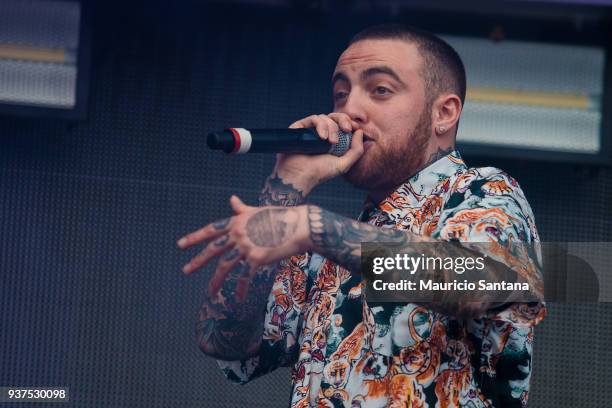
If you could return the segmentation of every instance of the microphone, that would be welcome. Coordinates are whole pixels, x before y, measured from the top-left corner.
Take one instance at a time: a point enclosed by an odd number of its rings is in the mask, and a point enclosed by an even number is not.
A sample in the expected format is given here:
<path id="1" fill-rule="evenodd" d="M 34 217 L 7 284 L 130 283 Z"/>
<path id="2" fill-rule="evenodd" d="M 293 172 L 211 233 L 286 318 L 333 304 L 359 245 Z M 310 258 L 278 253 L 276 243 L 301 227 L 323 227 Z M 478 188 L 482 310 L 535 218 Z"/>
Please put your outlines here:
<path id="1" fill-rule="evenodd" d="M 298 153 L 315 155 L 328 153 L 337 156 L 342 156 L 350 149 L 352 134 L 338 130 L 339 142 L 334 145 L 320 138 L 314 129 L 307 128 L 291 129 L 255 129 L 249 130 L 242 128 L 230 128 L 222 131 L 210 132 L 207 137 L 207 144 L 210 149 L 221 150 L 227 153 L 234 153 L 238 154 L 249 153 Z"/>

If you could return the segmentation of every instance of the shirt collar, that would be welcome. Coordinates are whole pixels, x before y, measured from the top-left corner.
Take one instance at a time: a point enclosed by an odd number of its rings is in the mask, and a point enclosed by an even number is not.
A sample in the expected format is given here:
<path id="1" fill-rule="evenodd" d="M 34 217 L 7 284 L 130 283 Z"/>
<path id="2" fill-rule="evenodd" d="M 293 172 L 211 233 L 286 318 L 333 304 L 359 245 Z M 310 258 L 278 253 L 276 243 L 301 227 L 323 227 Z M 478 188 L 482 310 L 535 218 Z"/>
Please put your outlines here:
<path id="1" fill-rule="evenodd" d="M 430 195 L 440 182 L 451 177 L 453 175 L 465 171 L 467 168 L 459 152 L 456 150 L 436 161 L 420 171 L 408 180 L 400 185 L 388 196 L 377 205 L 368 197 L 365 202 L 363 210 L 360 219 L 364 220 L 376 215 L 381 215 L 389 212 L 394 208 L 402 208 L 408 206 L 413 206 L 422 201 L 423 198 Z"/>

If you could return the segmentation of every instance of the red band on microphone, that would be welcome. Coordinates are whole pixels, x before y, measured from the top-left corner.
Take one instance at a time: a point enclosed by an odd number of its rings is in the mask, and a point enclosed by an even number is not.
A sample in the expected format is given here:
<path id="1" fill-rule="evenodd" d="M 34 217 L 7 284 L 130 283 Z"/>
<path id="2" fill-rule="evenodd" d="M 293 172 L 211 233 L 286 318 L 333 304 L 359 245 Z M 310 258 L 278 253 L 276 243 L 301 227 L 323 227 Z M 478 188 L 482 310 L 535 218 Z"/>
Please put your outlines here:
<path id="1" fill-rule="evenodd" d="M 231 153 L 237 153 L 241 146 L 241 140 L 239 132 L 235 129 L 233 128 L 229 128 L 229 129 L 232 133 L 234 137 L 235 146 Z"/>

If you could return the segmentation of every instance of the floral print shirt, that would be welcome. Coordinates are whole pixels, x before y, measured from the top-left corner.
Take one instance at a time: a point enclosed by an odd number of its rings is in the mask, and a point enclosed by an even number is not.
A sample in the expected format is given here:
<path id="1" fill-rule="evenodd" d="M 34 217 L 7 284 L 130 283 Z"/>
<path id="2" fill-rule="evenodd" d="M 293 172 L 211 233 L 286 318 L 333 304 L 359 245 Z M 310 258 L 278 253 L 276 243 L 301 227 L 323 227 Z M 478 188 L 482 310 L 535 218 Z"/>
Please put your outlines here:
<path id="1" fill-rule="evenodd" d="M 543 303 L 514 303 L 490 310 L 480 318 L 460 319 L 438 313 L 417 304 L 380 303 L 369 305 L 362 295 L 361 277 L 316 254 L 304 254 L 285 261 L 276 277 L 265 312 L 264 333 L 259 356 L 243 361 L 217 361 L 229 380 L 245 383 L 280 366 L 292 366 L 291 407 L 522 407 L 526 405 L 529 391 L 534 326 L 547 314 Z M 367 202 L 360 220 L 382 228 L 394 228 L 442 240 L 454 239 L 464 242 L 535 242 L 539 240 L 530 206 L 516 181 L 497 168 L 467 168 L 457 151 L 428 166 L 398 188 L 377 206 Z M 531 282 L 541 280 L 540 275 L 530 277 Z"/>

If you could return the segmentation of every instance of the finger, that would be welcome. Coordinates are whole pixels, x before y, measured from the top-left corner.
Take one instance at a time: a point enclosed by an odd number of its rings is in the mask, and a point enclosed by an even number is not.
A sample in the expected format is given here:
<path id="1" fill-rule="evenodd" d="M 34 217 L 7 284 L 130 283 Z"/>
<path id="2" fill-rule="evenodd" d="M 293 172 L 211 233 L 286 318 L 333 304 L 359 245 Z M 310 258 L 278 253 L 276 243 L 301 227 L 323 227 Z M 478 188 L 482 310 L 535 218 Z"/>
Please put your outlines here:
<path id="1" fill-rule="evenodd" d="M 353 129 L 352 122 L 349 116 L 343 113 L 338 112 L 334 112 L 327 115 L 330 117 L 335 120 L 338 124 L 341 130 L 345 132 L 351 132 Z"/>
<path id="2" fill-rule="evenodd" d="M 363 143 L 363 132 L 360 128 L 353 133 L 353 136 L 351 142 L 351 146 L 349 150 L 342 156 L 340 156 L 340 168 L 343 173 L 349 170 L 358 159 L 362 156 L 364 152 Z"/>
<path id="3" fill-rule="evenodd" d="M 323 115 L 316 115 L 313 119 L 313 124 L 318 135 L 321 139 L 325 140 L 329 140 L 330 136 L 329 126 L 328 125 L 327 118 Z"/>
<path id="4" fill-rule="evenodd" d="M 249 279 L 251 278 L 246 278 L 242 277 L 244 278 L 239 278 L 236 283 L 235 291 L 236 295 L 236 300 L 239 302 L 244 302 L 246 299 L 250 285 L 251 280 Z"/>
<path id="5" fill-rule="evenodd" d="M 313 122 L 317 115 L 311 115 L 307 117 L 299 120 L 291 124 L 289 127 L 294 129 L 297 128 L 303 128 L 310 127 L 314 126 Z"/>
<path id="6" fill-rule="evenodd" d="M 191 233 L 181 238 L 177 242 L 177 244 L 180 248 L 185 249 L 197 244 L 214 239 L 226 232 L 231 219 L 232 218 L 227 218 L 215 221 L 198 230 Z"/>
<path id="7" fill-rule="evenodd" d="M 185 274 L 190 274 L 194 271 L 206 265 L 211 259 L 224 253 L 230 249 L 234 245 L 229 240 L 229 235 L 225 234 L 213 242 L 205 248 L 189 262 L 185 265 L 182 269 Z"/>
<path id="8" fill-rule="evenodd" d="M 239 214 L 249 209 L 249 206 L 243 203 L 243 202 L 238 196 L 234 195 L 233 194 L 230 198 L 230 204 L 235 214 Z"/>
<path id="9" fill-rule="evenodd" d="M 338 137 L 338 132 L 339 128 L 337 123 L 331 118 L 327 115 L 319 115 L 319 119 L 325 123 L 326 125 L 327 130 L 328 134 L 328 141 L 333 144 L 334 144 L 338 143 L 339 135 Z"/>
<path id="10" fill-rule="evenodd" d="M 241 276 L 237 280 L 235 291 L 236 295 L 236 300 L 240 302 L 244 302 L 247 296 L 251 281 L 253 279 L 257 269 L 253 267 L 245 260 L 243 263 L 241 271 L 240 270 Z"/>
<path id="11" fill-rule="evenodd" d="M 209 294 L 211 297 L 216 295 L 221 288 L 231 270 L 234 269 L 241 260 L 241 255 L 238 248 L 234 247 L 222 256 L 210 281 L 208 287 Z"/>

